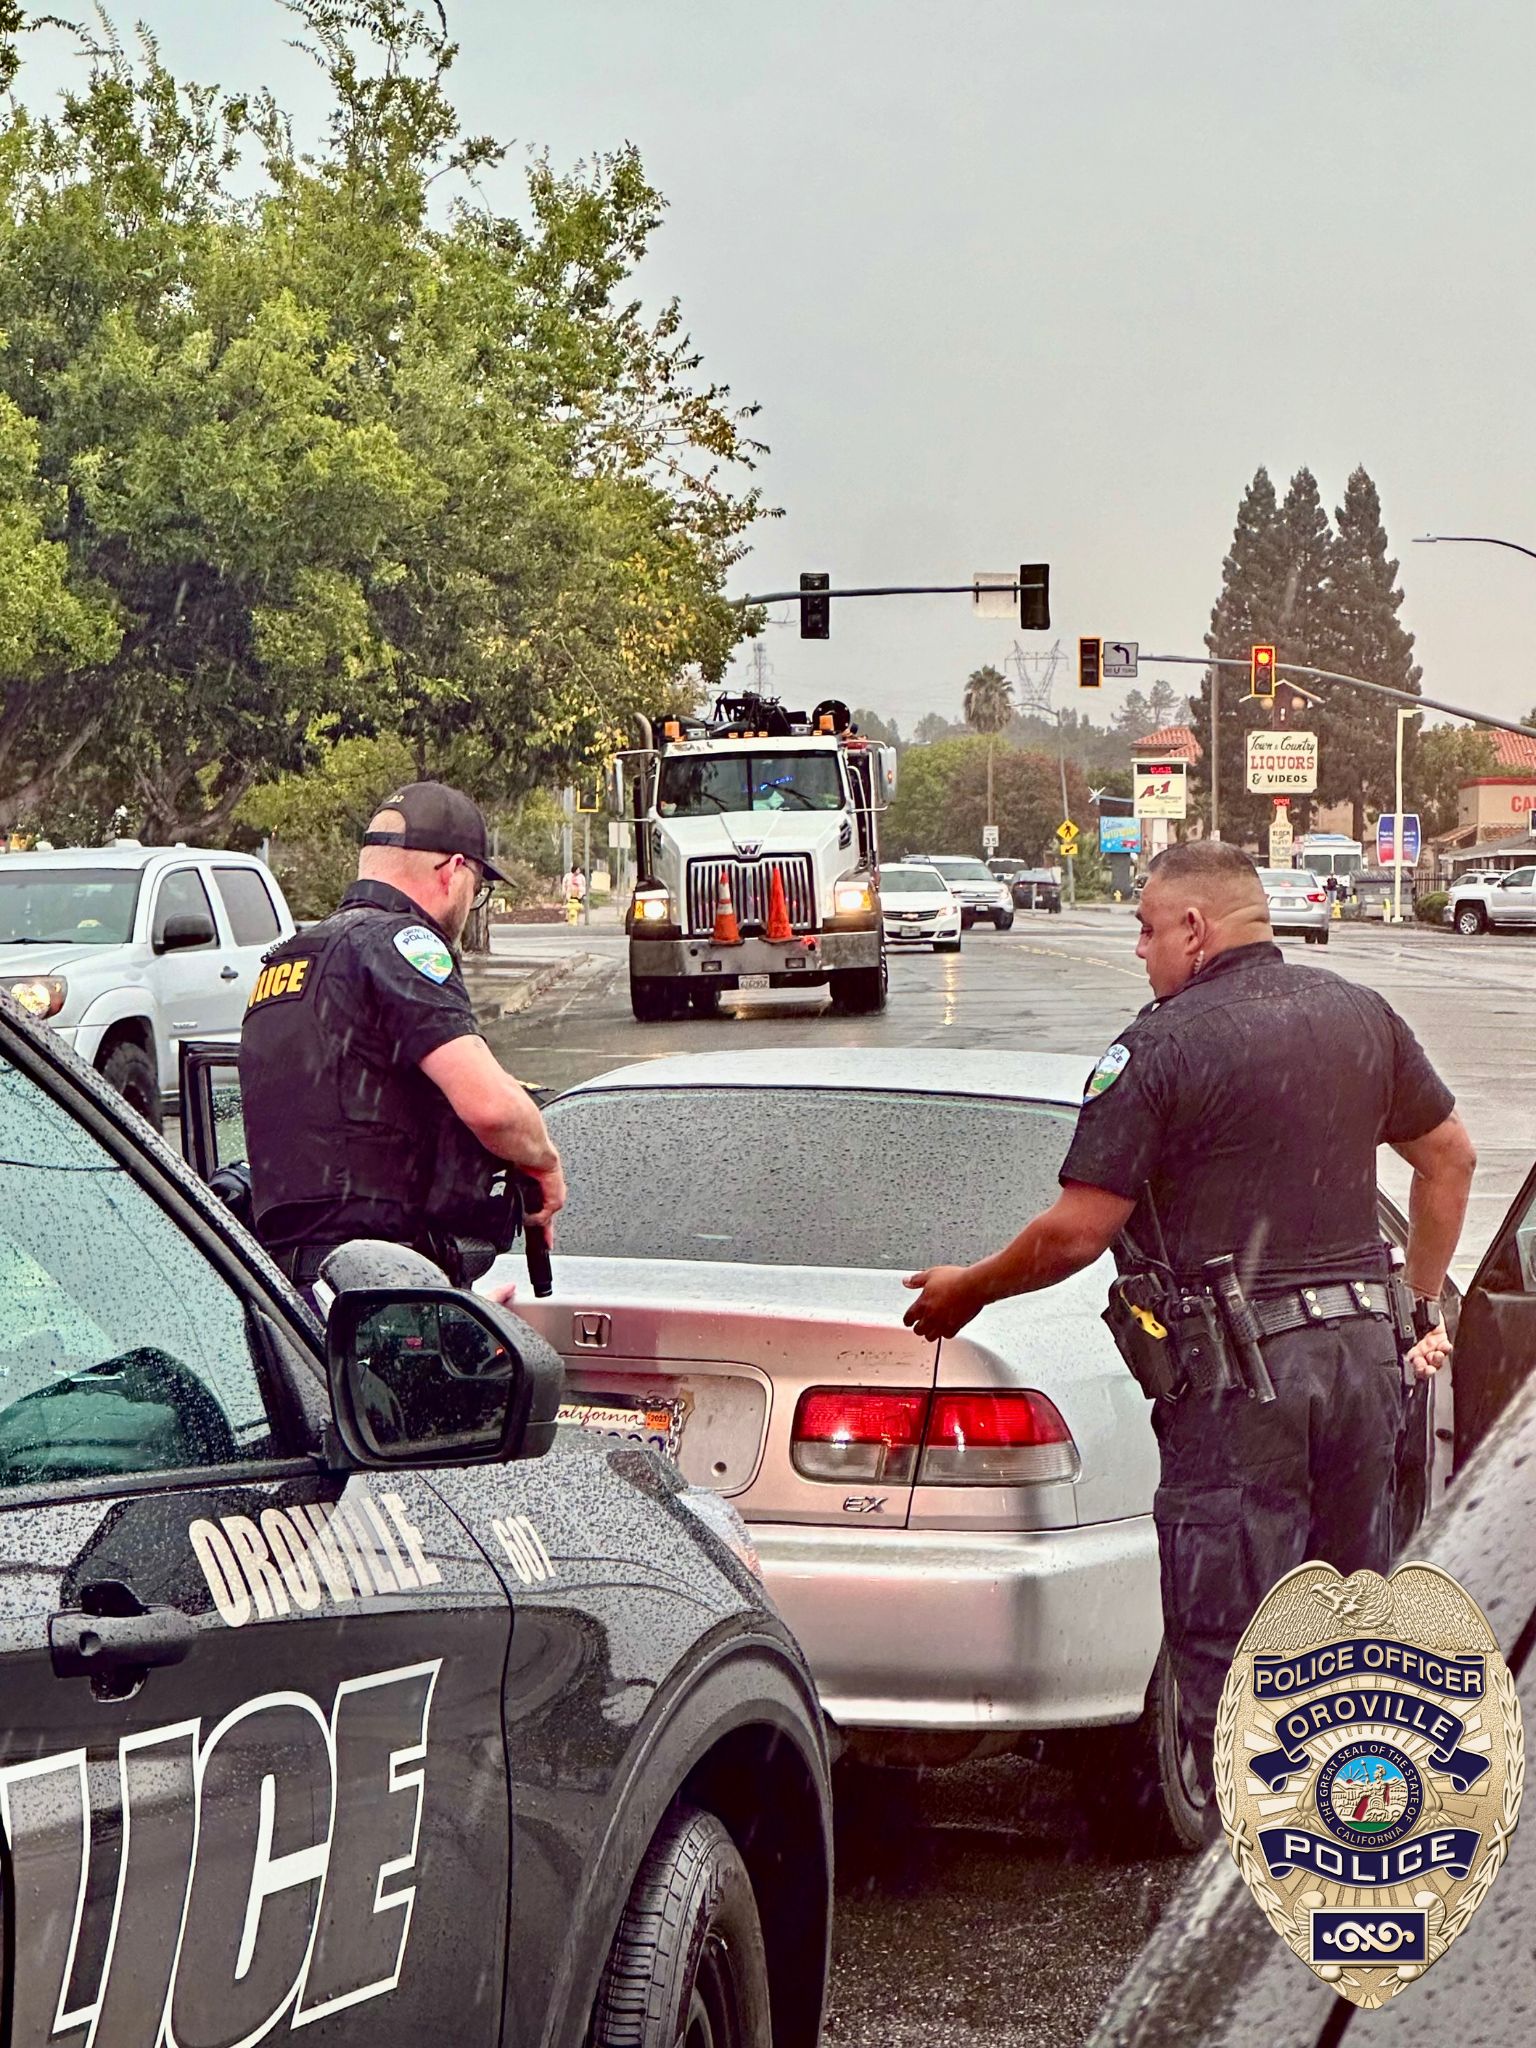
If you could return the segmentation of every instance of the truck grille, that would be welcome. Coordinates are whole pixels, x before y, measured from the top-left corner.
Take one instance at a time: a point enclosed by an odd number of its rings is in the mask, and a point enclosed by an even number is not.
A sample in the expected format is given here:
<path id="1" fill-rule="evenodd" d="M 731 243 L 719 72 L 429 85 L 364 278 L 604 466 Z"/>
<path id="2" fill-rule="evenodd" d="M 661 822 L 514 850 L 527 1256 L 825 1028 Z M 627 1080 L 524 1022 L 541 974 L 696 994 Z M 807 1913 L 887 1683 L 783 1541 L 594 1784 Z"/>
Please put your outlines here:
<path id="1" fill-rule="evenodd" d="M 728 868 L 733 902 L 738 921 L 767 924 L 772 872 L 777 869 L 782 876 L 791 926 L 798 932 L 816 928 L 816 905 L 810 856 L 790 855 L 756 861 L 696 859 L 689 862 L 687 877 L 688 932 L 693 935 L 707 933 L 713 928 L 721 869 Z"/>

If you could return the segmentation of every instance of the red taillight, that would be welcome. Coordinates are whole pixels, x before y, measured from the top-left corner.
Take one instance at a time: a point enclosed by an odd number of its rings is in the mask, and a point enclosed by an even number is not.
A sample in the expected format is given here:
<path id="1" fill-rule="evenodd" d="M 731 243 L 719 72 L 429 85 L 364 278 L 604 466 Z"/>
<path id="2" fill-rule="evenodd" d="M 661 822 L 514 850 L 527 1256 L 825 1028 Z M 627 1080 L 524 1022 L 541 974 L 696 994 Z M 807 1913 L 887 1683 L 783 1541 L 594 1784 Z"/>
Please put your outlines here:
<path id="1" fill-rule="evenodd" d="M 1306 900 L 1311 903 L 1317 904 L 1327 902 L 1326 892 L 1318 891 L 1314 892 L 1307 892 L 1307 896 Z"/>
<path id="2" fill-rule="evenodd" d="M 793 1463 L 804 1476 L 824 1480 L 865 1479 L 895 1483 L 911 1483 L 930 1396 L 923 1391 L 809 1389 L 799 1401 L 794 1424 Z"/>
<path id="3" fill-rule="evenodd" d="M 1075 1478 L 1078 1468 L 1076 1449 L 1064 1419 L 1049 1398 L 1032 1389 L 1001 1392 L 958 1392 L 937 1394 L 928 1424 L 918 1477 L 918 1484 L 951 1485 L 1006 1485 Z"/>
<path id="4" fill-rule="evenodd" d="M 1080 1464 L 1067 1423 L 1047 1396 L 1033 1390 L 941 1392 L 931 1397 L 918 1391 L 861 1389 L 812 1389 L 802 1396 L 795 1417 L 792 1456 L 797 1471 L 817 1480 L 864 1479 L 903 1484 L 1004 1486 L 1076 1478 Z"/>

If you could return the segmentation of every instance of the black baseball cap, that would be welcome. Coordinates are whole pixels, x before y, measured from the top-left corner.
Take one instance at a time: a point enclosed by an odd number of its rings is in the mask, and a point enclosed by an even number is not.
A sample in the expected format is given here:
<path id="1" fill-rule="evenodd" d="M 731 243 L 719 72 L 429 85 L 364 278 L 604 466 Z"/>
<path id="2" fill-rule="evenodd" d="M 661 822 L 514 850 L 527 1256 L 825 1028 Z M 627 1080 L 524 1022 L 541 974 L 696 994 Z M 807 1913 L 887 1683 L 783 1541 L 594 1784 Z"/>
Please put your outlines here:
<path id="1" fill-rule="evenodd" d="M 363 845 L 386 845 L 441 854 L 458 854 L 475 861 L 489 879 L 505 882 L 506 876 L 491 861 L 487 826 L 479 808 L 466 794 L 438 782 L 417 782 L 396 791 L 380 804 L 379 811 L 396 811 L 405 819 L 403 831 L 367 831 L 363 837 Z"/>

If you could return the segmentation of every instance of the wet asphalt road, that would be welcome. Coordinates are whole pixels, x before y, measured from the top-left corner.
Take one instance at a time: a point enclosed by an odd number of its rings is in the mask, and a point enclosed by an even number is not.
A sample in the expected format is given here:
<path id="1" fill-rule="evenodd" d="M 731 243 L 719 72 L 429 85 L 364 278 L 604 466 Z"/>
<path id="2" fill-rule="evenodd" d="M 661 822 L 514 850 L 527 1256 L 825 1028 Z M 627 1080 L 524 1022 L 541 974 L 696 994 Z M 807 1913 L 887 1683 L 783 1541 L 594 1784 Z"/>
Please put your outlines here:
<path id="1" fill-rule="evenodd" d="M 1108 1852 L 1084 1819 L 1069 1776 L 1047 1764 L 1012 1756 L 922 1774 L 839 1772 L 838 1901 L 828 2041 L 840 2048 L 1070 2048 L 1086 2036 L 1104 1998 L 1127 1967 L 1189 1869 L 1180 1858 L 1128 1860 Z M 820 998 L 743 997 L 717 1019 L 641 1026 L 629 1016 L 622 936 L 615 927 L 501 929 L 495 951 L 509 959 L 570 962 L 570 970 L 538 1003 L 488 1032 L 497 1053 L 529 1084 L 557 1088 L 621 1064 L 687 1050 L 763 1044 L 1002 1045 L 1082 1054 L 1086 1068 L 1147 997 L 1128 913 L 1022 914 L 1011 933 L 968 933 L 961 956 L 906 955 L 892 961 L 890 1006 L 881 1018 L 839 1019 L 824 1015 Z M 1464 1279 L 1536 1156 L 1536 1094 L 1526 1082 L 1536 942 L 1337 926 L 1326 953 L 1288 940 L 1288 954 L 1377 987 L 1405 1015 L 1454 1089 L 1480 1152 L 1481 1171 L 1458 1270 Z M 1384 1154 L 1383 1180 L 1401 1197 L 1407 1174 Z"/>

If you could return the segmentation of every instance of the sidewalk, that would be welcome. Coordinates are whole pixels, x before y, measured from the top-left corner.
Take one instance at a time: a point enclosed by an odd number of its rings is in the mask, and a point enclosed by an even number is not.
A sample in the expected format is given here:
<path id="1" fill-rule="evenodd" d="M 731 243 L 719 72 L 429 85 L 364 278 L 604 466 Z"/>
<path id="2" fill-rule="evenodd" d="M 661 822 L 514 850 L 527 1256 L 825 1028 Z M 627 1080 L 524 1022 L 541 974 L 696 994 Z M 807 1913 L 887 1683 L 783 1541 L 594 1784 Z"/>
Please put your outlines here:
<path id="1" fill-rule="evenodd" d="M 539 960 L 505 960 L 485 955 L 472 955 L 463 960 L 464 979 L 478 1022 L 483 1026 L 525 1010 L 570 975 L 591 956 L 573 949 L 561 957 Z"/>

